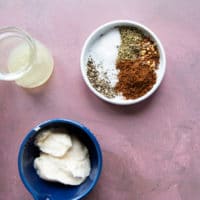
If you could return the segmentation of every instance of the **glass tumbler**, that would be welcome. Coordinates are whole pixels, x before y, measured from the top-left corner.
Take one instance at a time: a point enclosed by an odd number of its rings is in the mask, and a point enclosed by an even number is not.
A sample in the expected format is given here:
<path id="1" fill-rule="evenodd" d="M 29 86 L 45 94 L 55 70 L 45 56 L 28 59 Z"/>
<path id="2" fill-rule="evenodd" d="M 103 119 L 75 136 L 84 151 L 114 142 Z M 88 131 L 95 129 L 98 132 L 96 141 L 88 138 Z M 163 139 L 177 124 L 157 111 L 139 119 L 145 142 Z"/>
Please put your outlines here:
<path id="1" fill-rule="evenodd" d="M 29 34 L 22 30 L 18 28 L 14 27 L 9 27 L 0 29 L 0 80 L 11 81 L 15 81 L 17 85 L 27 88 L 33 88 L 41 85 L 47 81 L 51 75 L 53 71 L 53 65 L 54 67 L 53 59 L 49 51 L 43 44 L 36 40 L 32 38 Z"/>

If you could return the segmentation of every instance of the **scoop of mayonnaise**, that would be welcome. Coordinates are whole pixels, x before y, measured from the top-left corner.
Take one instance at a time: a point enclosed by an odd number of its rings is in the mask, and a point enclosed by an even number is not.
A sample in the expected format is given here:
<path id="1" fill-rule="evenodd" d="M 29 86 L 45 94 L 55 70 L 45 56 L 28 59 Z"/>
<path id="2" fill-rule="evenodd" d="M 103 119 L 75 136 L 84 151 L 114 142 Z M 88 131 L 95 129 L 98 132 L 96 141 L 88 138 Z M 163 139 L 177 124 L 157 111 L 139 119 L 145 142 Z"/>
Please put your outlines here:
<path id="1" fill-rule="evenodd" d="M 49 131 L 47 133 L 43 133 L 36 138 L 35 144 L 39 147 L 42 152 L 39 157 L 34 160 L 34 167 L 36 170 L 38 175 L 43 179 L 50 181 L 54 181 L 69 185 L 78 185 L 82 183 L 89 176 L 90 172 L 90 161 L 87 147 L 82 144 L 75 136 L 71 136 L 65 133 L 59 134 Z M 61 134 L 65 134 L 66 138 Z M 61 154 L 65 151 L 64 155 Z M 60 154 L 62 156 L 56 156 Z M 61 143 L 61 138 L 63 139 Z"/>
<path id="2" fill-rule="evenodd" d="M 44 132 L 43 132 L 38 135 L 35 141 L 35 145 L 38 146 L 41 151 L 48 154 L 53 156 L 60 157 L 64 155 L 72 146 L 72 143 L 71 138 L 68 134 L 57 132 L 54 133 L 53 131 L 49 130 Z"/>

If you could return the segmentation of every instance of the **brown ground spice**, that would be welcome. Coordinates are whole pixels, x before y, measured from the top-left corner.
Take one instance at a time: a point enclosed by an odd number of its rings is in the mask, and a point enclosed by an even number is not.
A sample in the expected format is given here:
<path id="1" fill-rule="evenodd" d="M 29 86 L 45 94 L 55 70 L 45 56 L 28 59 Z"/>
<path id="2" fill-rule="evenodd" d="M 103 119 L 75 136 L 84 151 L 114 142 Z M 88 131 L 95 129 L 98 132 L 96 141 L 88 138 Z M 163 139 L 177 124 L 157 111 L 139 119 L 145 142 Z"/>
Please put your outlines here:
<path id="1" fill-rule="evenodd" d="M 142 96 L 148 92 L 153 86 L 156 82 L 156 76 L 155 69 L 150 67 L 148 63 L 149 59 L 145 60 L 145 59 L 138 58 L 138 59 L 134 61 L 128 60 L 118 60 L 116 64 L 116 68 L 120 70 L 118 76 L 119 82 L 116 84 L 115 91 L 121 93 L 127 99 L 135 99 Z"/>

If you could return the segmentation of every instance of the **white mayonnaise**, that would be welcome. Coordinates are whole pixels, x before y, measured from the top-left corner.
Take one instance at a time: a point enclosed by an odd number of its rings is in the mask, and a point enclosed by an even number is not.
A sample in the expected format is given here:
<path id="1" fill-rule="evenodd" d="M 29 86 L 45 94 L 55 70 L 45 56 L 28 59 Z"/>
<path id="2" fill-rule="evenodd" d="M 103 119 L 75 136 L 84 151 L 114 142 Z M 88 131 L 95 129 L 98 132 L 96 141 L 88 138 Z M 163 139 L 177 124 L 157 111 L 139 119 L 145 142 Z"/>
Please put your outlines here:
<path id="1" fill-rule="evenodd" d="M 50 181 L 54 181 L 69 185 L 78 185 L 82 183 L 89 176 L 90 172 L 90 162 L 89 157 L 88 150 L 75 136 L 71 136 L 65 133 L 57 133 L 48 131 L 40 134 L 36 139 L 35 144 L 39 147 L 42 152 L 39 157 L 34 160 L 34 167 L 36 170 L 38 175 L 43 179 Z"/>

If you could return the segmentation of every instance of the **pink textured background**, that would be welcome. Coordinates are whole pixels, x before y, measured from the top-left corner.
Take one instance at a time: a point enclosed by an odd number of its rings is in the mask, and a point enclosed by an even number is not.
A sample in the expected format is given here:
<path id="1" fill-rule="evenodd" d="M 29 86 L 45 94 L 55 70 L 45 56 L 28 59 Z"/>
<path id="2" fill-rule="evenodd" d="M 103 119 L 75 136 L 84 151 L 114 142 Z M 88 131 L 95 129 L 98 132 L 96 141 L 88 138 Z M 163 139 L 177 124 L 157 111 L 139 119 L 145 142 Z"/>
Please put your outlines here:
<path id="1" fill-rule="evenodd" d="M 85 0 L 7 0 L 0 0 L 0 26 L 8 26 L 12 25 L 20 27 L 26 30 L 35 38 L 41 41 L 51 50 L 55 61 L 55 71 L 49 82 L 43 87 L 33 90 L 25 90 L 10 82 L 0 82 L 0 200 L 32 200 L 31 196 L 26 190 L 20 180 L 17 168 L 17 157 L 20 144 L 27 132 L 41 121 L 57 117 L 73 119 L 82 122 L 92 130 L 98 138 L 103 150 L 104 163 L 102 175 L 93 192 L 85 199 L 93 200 L 200 200 L 200 108 L 200 25 L 200 4 L 199 0 L 184 1 L 180 0 Z M 152 29 L 159 37 L 165 48 L 167 56 L 167 70 L 165 78 L 161 86 L 154 96 L 143 103 L 134 106 L 120 107 L 108 104 L 100 100 L 90 92 L 83 82 L 80 71 L 79 61 L 81 49 L 86 38 L 95 28 L 104 23 L 115 19 L 126 19 L 138 21 Z"/>

